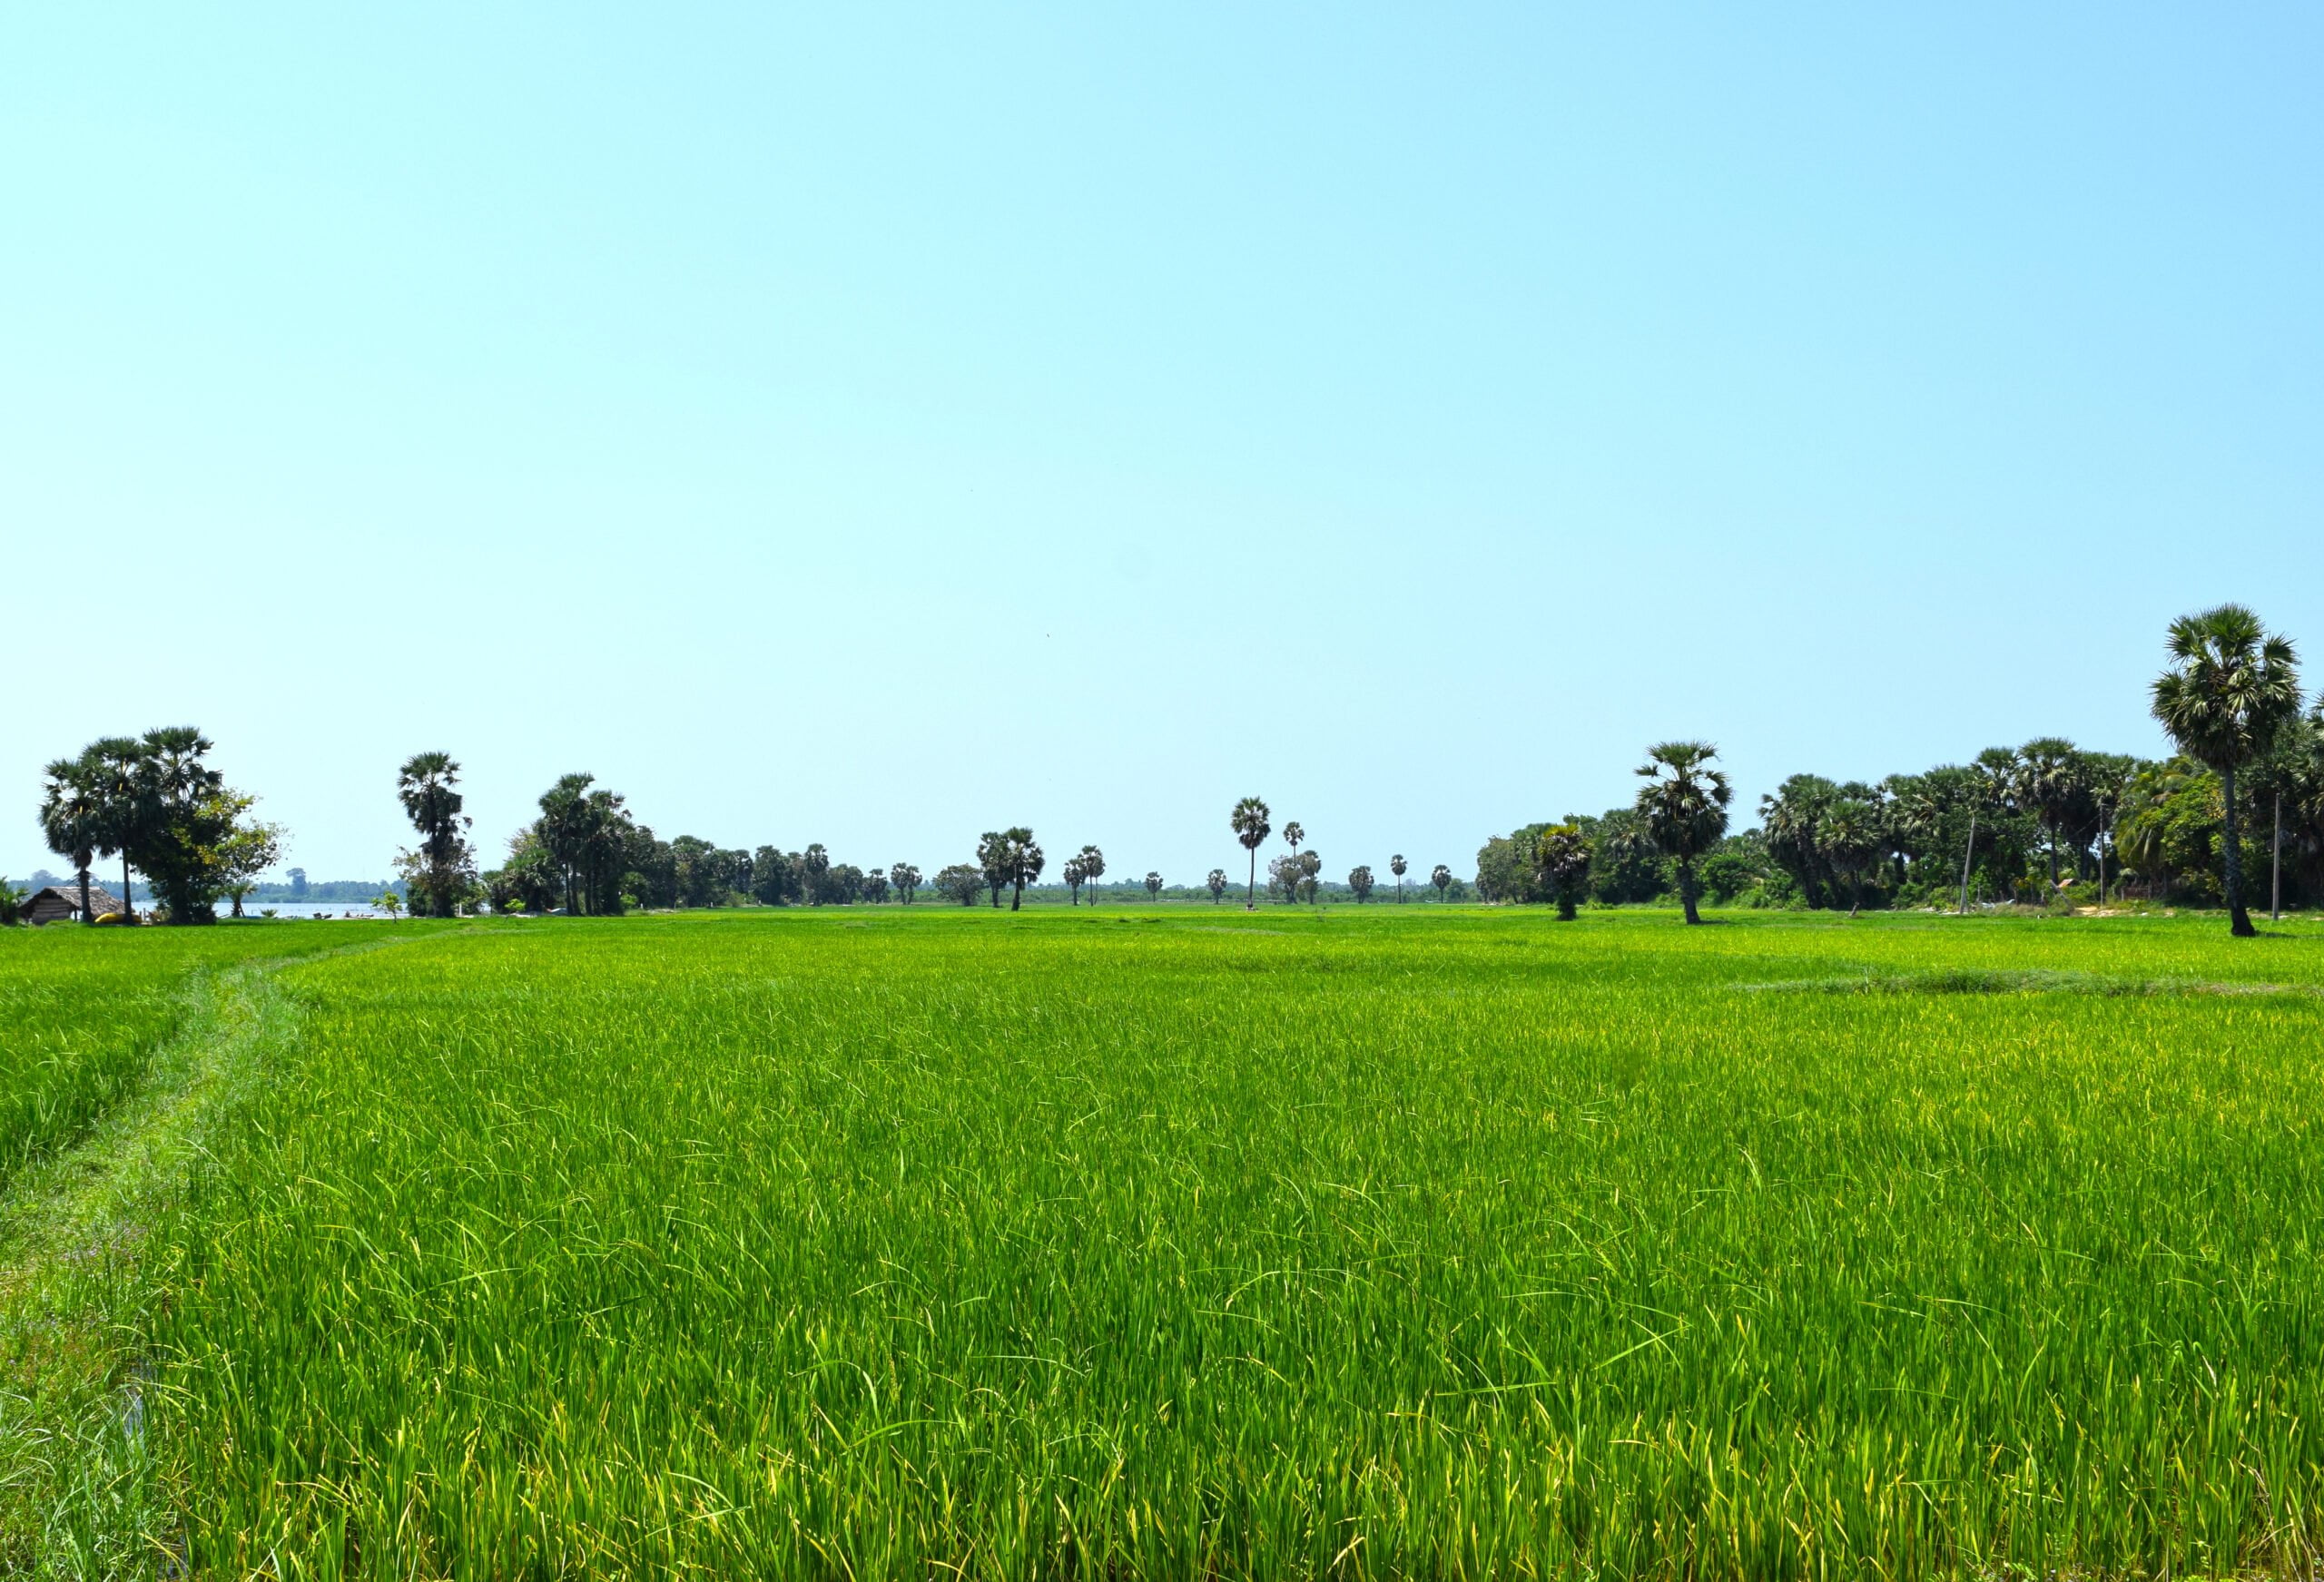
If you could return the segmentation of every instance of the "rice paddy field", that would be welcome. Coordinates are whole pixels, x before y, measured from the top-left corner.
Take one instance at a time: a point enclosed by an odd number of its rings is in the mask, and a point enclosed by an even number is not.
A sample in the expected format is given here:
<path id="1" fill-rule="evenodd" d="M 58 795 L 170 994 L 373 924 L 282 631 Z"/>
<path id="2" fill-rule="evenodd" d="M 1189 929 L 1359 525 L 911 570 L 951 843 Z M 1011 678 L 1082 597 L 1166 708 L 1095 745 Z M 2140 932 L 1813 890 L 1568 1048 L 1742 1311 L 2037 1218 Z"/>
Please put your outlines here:
<path id="1" fill-rule="evenodd" d="M 278 1031 L 229 1055 L 247 1066 L 167 1192 L 149 1197 L 107 1334 L 133 1396 L 146 1567 L 218 1576 L 1366 1577 L 2309 1574 L 2324 1542 L 2324 1301 L 2316 1236 L 2324 1211 L 2324 931 L 2305 922 L 2233 942 L 2220 920 L 1743 917 L 1690 930 L 1666 915 L 1393 907 L 1244 912 L 1198 906 L 999 914 L 934 908 L 359 928 L 372 947 L 211 975 L 133 935 L 0 938 L 0 994 L 41 994 L 77 971 L 112 995 L 262 994 Z M 276 924 L 210 935 L 239 942 L 353 938 L 359 927 Z"/>

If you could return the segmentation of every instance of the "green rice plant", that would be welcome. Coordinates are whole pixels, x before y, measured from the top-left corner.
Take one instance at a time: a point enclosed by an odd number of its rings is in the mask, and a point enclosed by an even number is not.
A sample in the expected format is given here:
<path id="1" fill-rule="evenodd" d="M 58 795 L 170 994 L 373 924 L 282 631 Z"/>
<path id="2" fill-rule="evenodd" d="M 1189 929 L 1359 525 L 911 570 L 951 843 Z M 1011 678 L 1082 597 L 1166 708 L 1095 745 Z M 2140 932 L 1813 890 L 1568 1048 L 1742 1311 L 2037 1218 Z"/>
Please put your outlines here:
<path id="1" fill-rule="evenodd" d="M 252 926 L 226 929 L 82 929 L 59 925 L 44 929 L 0 930 L 0 1186 L 26 1161 L 77 1136 L 136 1084 L 153 1048 L 183 1021 L 187 975 L 238 961 L 323 948 L 322 930 Z"/>
<path id="2" fill-rule="evenodd" d="M 929 911 L 924 915 L 760 915 L 525 923 L 282 969 L 304 1029 L 156 1232 L 153 1421 L 195 1568 L 289 1576 L 700 1574 L 832 1577 L 1606 1575 L 1777 1577 L 2308 1569 L 2323 1538 L 2324 1292 L 2317 1279 L 2319 998 L 2309 993 L 1957 992 L 1990 975 L 2316 988 L 2324 966 L 2314 930 L 2240 944 L 2162 920 L 1764 919 L 1687 930 L 1664 917 L 1381 909 L 1238 919 Z M 1735 993 L 1742 985 L 1873 977 L 1906 986 L 1878 993 Z"/>

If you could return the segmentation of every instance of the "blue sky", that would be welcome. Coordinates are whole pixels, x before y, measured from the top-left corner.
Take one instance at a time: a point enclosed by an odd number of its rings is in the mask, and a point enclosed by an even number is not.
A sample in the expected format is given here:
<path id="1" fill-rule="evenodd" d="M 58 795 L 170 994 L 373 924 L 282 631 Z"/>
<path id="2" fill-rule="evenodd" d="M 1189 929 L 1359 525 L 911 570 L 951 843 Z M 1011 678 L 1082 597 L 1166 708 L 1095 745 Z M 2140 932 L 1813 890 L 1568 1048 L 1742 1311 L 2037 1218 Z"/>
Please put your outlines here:
<path id="1" fill-rule="evenodd" d="M 317 877 L 381 875 L 406 836 L 391 796 L 400 757 L 439 745 L 462 759 L 487 860 L 556 773 L 591 770 L 662 832 L 938 866 L 1004 821 L 1180 881 L 1234 858 L 1226 811 L 1248 791 L 1306 824 L 1331 872 L 1397 851 L 1464 870 L 1489 833 L 1628 799 L 1641 748 L 1673 734 L 1718 742 L 1746 803 L 1795 770 L 1873 777 L 2053 732 L 2112 750 L 2158 751 L 2142 700 L 2170 616 L 2238 597 L 2324 658 L 2324 11 L 2280 7 L 563 7 L 500 15 L 413 5 L 382 16 L 62 6 L 11 17 L 0 59 L 0 531 L 16 640 L 0 754 L 0 872 L 50 866 L 33 820 L 41 763 L 101 733 L 195 721 Z M 113 618 L 130 640 L 77 653 L 60 637 Z"/>

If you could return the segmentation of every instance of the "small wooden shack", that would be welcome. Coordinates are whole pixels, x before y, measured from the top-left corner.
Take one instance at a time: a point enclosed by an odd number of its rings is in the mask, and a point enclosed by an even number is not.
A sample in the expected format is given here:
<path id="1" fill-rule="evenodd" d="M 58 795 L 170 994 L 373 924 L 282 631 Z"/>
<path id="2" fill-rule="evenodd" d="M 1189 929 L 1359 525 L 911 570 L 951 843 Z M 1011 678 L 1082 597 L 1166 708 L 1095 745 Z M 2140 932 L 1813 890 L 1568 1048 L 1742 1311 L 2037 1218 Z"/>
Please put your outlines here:
<path id="1" fill-rule="evenodd" d="M 44 887 L 25 899 L 23 912 L 26 922 L 36 925 L 57 921 L 82 921 L 78 884 Z M 89 889 L 90 918 L 120 912 L 120 903 L 105 889 L 93 882 Z"/>

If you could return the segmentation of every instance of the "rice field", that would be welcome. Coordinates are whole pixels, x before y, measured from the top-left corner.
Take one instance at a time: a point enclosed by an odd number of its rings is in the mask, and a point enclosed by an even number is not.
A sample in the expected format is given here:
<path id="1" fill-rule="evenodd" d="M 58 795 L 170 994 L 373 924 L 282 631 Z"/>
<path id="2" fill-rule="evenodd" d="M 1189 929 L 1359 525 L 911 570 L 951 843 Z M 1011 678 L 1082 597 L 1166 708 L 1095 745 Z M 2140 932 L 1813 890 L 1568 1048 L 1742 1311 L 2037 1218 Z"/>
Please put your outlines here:
<path id="1" fill-rule="evenodd" d="M 2236 943 L 2216 921 L 1746 918 L 1690 931 L 1662 914 L 1547 915 L 1415 907 L 1242 912 L 1191 907 L 1008 915 L 931 909 L 491 923 L 274 969 L 299 1027 L 152 1227 L 139 1324 L 154 1472 L 196 1574 L 310 1576 L 1805 1576 L 2293 1571 L 2324 1547 L 2324 1300 L 2317 1272 L 2324 935 L 2309 924 Z"/>
<path id="2" fill-rule="evenodd" d="M 332 942 L 305 933 L 269 929 L 105 929 L 102 946 L 71 927 L 0 931 L 0 1187 L 25 1163 L 74 1139 L 135 1087 L 155 1047 L 184 1024 L 190 975 L 252 958 L 305 952 Z"/>

